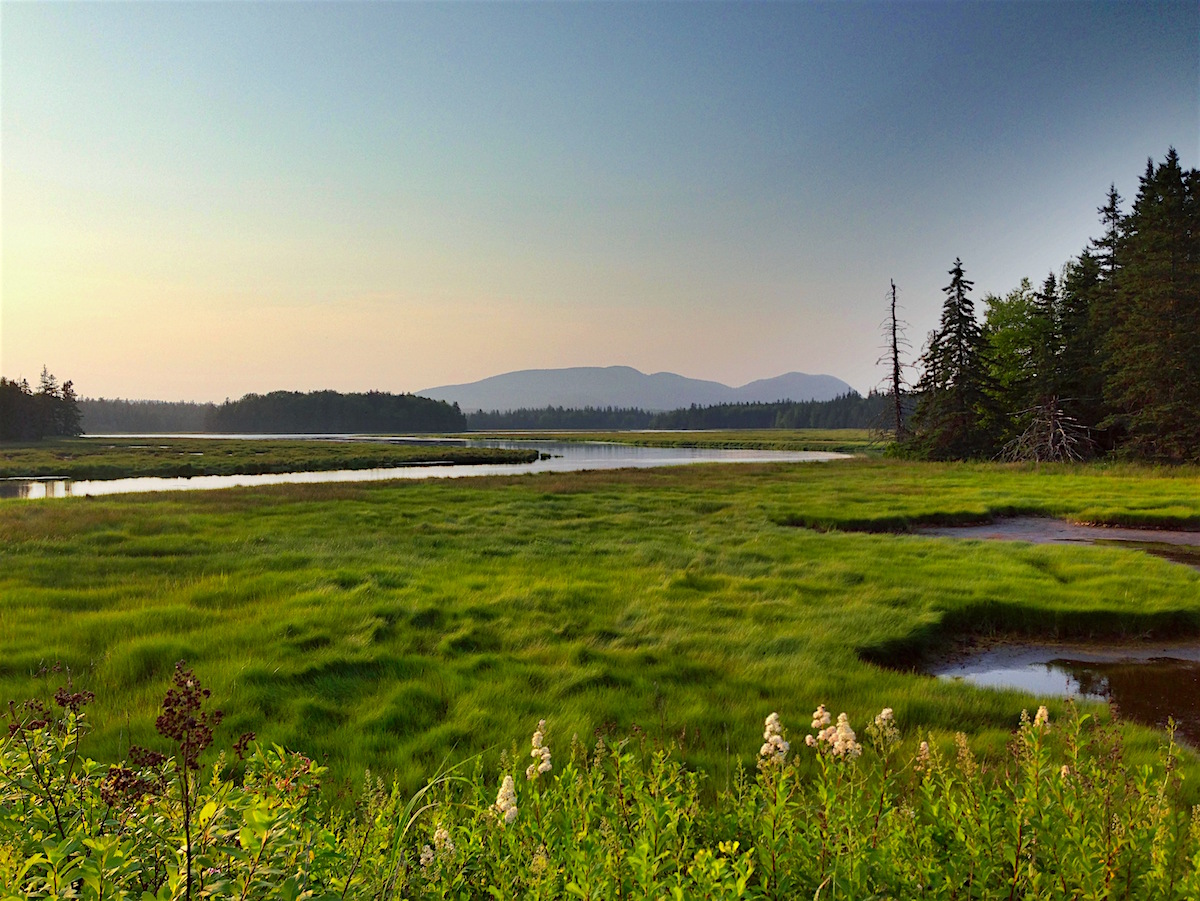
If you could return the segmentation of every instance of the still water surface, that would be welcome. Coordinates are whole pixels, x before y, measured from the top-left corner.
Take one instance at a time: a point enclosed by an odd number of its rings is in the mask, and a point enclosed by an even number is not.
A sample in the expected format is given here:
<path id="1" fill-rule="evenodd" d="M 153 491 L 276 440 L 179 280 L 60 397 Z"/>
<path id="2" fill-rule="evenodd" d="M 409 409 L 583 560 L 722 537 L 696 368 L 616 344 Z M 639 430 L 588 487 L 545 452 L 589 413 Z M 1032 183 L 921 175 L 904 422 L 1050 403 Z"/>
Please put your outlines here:
<path id="1" fill-rule="evenodd" d="M 1200 645 L 1193 643 L 1131 647 L 1084 645 L 1006 646 L 989 649 L 932 670 L 941 678 L 960 679 L 982 687 L 1019 689 L 1040 695 L 1072 696 L 1115 703 L 1121 716 L 1151 726 L 1166 727 L 1169 718 L 1175 719 L 1178 735 L 1194 747 L 1200 747 Z"/>
<path id="2" fill-rule="evenodd" d="M 107 480 L 69 480 L 53 477 L 0 480 L 0 498 L 42 499 L 142 492 L 205 490 L 233 487 L 299 483 L 369 481 L 503 475 L 625 468 L 644 468 L 712 462 L 816 462 L 847 458 L 845 454 L 825 452 L 775 451 L 736 449 L 646 447 L 598 442 L 563 442 L 531 440 L 473 439 L 427 439 L 410 437 L 279 435 L 191 435 L 187 438 L 245 438 L 389 441 L 393 443 L 420 445 L 448 445 L 483 448 L 535 449 L 541 452 L 543 458 L 528 464 L 477 464 L 473 465 L 415 464 L 398 468 L 172 478 L 143 477 Z M 176 438 L 180 435 L 95 436 L 99 437 Z"/>

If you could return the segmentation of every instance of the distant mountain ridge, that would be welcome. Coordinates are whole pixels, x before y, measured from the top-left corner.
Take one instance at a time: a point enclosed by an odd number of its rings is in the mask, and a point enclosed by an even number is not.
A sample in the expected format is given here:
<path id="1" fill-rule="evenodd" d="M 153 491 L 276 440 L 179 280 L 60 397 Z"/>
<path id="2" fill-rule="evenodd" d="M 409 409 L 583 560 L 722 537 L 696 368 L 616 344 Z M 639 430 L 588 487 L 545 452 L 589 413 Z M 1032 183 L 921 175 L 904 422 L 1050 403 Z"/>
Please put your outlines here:
<path id="1" fill-rule="evenodd" d="M 735 387 L 712 381 L 687 378 L 670 372 L 646 374 L 627 366 L 524 370 L 502 374 L 470 383 L 434 387 L 414 392 L 421 396 L 458 404 L 463 413 L 479 411 L 501 411 L 552 406 L 568 408 L 601 407 L 634 407 L 650 411 L 668 411 L 690 406 L 754 402 L 829 400 L 853 390 L 849 384 L 833 376 L 793 372 Z"/>

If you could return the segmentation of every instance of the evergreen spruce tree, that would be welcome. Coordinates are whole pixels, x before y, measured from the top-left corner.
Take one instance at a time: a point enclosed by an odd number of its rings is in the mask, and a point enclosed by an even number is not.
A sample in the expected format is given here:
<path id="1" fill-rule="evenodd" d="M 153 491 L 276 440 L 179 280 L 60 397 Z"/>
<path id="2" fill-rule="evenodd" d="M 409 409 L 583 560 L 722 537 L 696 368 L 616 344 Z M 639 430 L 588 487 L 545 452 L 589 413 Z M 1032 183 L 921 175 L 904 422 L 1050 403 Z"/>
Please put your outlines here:
<path id="1" fill-rule="evenodd" d="M 1200 460 L 1200 172 L 1183 170 L 1173 147 L 1159 166 L 1149 160 L 1131 214 L 1126 218 L 1113 269 L 1113 292 L 1105 344 L 1108 357 L 1105 396 L 1116 412 L 1108 420 L 1128 430 L 1126 449 L 1140 457 L 1170 461 Z"/>
<path id="2" fill-rule="evenodd" d="M 62 383 L 60 391 L 59 414 L 57 418 L 58 435 L 64 437 L 78 437 L 83 433 L 82 422 L 82 414 L 72 380 L 68 380 Z"/>
<path id="3" fill-rule="evenodd" d="M 1123 217 L 1121 211 L 1121 198 L 1114 185 L 1110 185 L 1105 204 L 1097 209 L 1104 227 L 1104 235 L 1099 239 L 1093 239 L 1091 243 L 1095 251 L 1094 255 L 1102 273 L 1102 278 L 1111 283 L 1114 279 L 1119 265 L 1118 259 L 1121 242 Z"/>
<path id="4" fill-rule="evenodd" d="M 1041 290 L 1034 294 L 1030 312 L 1033 320 L 1030 330 L 1033 343 L 1031 358 L 1033 369 L 1032 399 L 1039 404 L 1061 395 L 1059 361 L 1062 351 L 1061 321 L 1061 296 L 1056 276 L 1051 272 L 1044 281 Z"/>
<path id="5" fill-rule="evenodd" d="M 923 372 L 917 387 L 919 399 L 912 423 L 913 437 L 909 443 L 914 453 L 931 459 L 967 459 L 993 456 L 997 449 L 998 408 L 994 397 L 994 384 L 988 372 L 986 345 L 982 330 L 975 317 L 973 302 L 968 294 L 974 283 L 966 279 L 960 258 L 955 261 L 949 285 L 943 289 L 946 295 L 939 327 L 930 337 L 927 349 L 921 360 Z"/>

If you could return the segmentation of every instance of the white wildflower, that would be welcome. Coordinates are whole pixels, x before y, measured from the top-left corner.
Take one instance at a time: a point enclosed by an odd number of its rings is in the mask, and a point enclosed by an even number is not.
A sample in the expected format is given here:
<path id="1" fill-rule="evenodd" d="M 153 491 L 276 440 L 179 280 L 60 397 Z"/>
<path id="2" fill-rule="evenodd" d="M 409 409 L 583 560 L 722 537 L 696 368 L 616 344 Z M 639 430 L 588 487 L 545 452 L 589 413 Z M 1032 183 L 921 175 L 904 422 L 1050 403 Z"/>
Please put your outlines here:
<path id="1" fill-rule="evenodd" d="M 899 743 L 900 739 L 900 733 L 895 721 L 894 713 L 892 708 L 886 706 L 874 719 L 873 723 L 867 727 L 867 731 L 876 748 L 887 749 Z"/>
<path id="2" fill-rule="evenodd" d="M 427 844 L 423 846 L 420 855 L 420 865 L 423 870 L 427 870 L 433 864 L 435 857 L 434 849 Z"/>
<path id="3" fill-rule="evenodd" d="M 919 746 L 918 752 L 914 762 L 914 770 L 917 772 L 923 772 L 929 767 L 931 760 L 931 756 L 930 747 L 928 741 L 922 741 Z"/>
<path id="4" fill-rule="evenodd" d="M 435 831 L 434 836 L 434 847 L 439 857 L 449 857 L 453 855 L 455 851 L 455 846 L 447 829 L 440 825 Z"/>
<path id="5" fill-rule="evenodd" d="M 527 780 L 534 780 L 540 775 L 552 771 L 551 750 L 544 744 L 546 721 L 542 719 L 532 737 L 532 748 L 530 754 L 537 762 L 530 764 L 526 771 Z"/>
<path id="6" fill-rule="evenodd" d="M 764 771 L 770 767 L 783 765 L 791 745 L 784 739 L 783 730 L 778 714 L 773 711 L 765 720 L 764 742 L 760 749 L 758 765 L 759 769 Z"/>
<path id="7" fill-rule="evenodd" d="M 814 730 L 819 730 L 830 725 L 831 716 L 822 703 L 813 714 L 811 728 Z"/>
<path id="8" fill-rule="evenodd" d="M 1039 707 L 1035 716 L 1033 723 L 1035 729 L 1043 729 L 1049 726 L 1049 716 L 1047 708 L 1044 705 Z"/>
<path id="9" fill-rule="evenodd" d="M 836 756 L 851 759 L 861 755 L 862 747 L 856 740 L 856 736 L 849 723 L 847 714 L 843 712 L 839 714 L 832 745 L 832 753 Z"/>
<path id="10" fill-rule="evenodd" d="M 1061 768 L 1060 773 L 1060 777 L 1064 780 L 1068 779 L 1071 774 L 1071 769 L 1069 765 L 1064 764 Z"/>
<path id="11" fill-rule="evenodd" d="M 828 749 L 836 757 L 854 758 L 861 754 L 861 745 L 857 743 L 855 734 L 849 723 L 846 712 L 839 714 L 836 726 L 830 724 L 831 716 L 822 703 L 813 714 L 812 728 L 821 730 L 814 736 L 810 735 L 806 737 L 806 744 L 821 751 Z"/>
<path id="12" fill-rule="evenodd" d="M 517 806 L 514 781 L 511 775 L 506 775 L 503 780 L 494 806 L 506 825 L 512 824 L 518 817 L 519 811 Z"/>

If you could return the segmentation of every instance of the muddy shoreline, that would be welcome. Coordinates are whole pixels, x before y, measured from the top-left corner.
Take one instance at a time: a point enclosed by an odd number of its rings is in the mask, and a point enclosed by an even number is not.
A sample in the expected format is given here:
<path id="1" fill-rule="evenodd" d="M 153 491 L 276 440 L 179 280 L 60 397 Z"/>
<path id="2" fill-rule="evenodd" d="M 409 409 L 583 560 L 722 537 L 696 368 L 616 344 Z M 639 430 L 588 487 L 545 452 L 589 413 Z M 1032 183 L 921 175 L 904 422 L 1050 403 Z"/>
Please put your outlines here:
<path id="1" fill-rule="evenodd" d="M 1136 550 L 1200 571 L 1200 532 L 1169 528 L 1160 529 L 1140 527 L 1085 525 L 1047 517 L 1022 516 L 998 518 L 988 523 L 959 526 L 922 526 L 914 529 L 912 533 L 925 536 L 972 540 L 992 540 L 1021 541 L 1033 544 L 1114 547 Z"/>
<path id="2" fill-rule="evenodd" d="M 1021 516 L 996 518 L 993 522 L 958 526 L 920 526 L 913 530 L 915 534 L 966 539 L 1023 541 L 1035 544 L 1095 544 L 1099 542 L 1116 542 L 1142 544 L 1166 544 L 1200 548 L 1200 530 L 1194 531 L 1180 529 L 1079 524 L 1049 517 Z"/>

